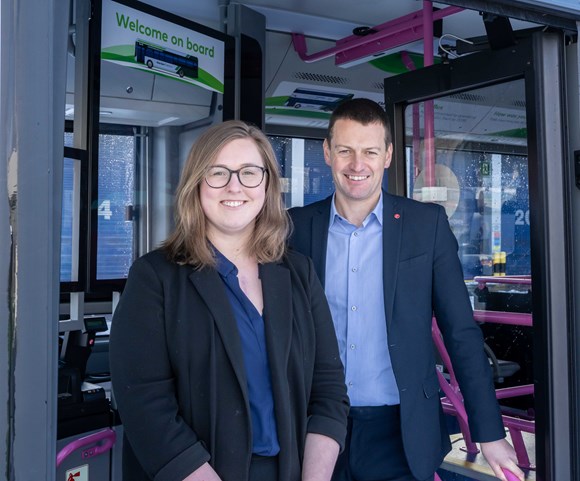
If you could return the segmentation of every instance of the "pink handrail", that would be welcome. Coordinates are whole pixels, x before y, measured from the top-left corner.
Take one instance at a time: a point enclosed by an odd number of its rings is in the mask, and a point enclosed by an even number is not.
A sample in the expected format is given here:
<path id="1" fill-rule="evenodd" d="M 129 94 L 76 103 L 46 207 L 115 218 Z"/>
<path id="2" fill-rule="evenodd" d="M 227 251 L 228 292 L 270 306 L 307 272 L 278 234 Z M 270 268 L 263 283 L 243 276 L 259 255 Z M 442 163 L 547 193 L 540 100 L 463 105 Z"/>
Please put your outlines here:
<path id="1" fill-rule="evenodd" d="M 504 474 L 506 477 L 507 481 L 519 481 L 519 479 L 517 476 L 507 469 L 506 468 L 502 468 L 502 470 Z"/>
<path id="2" fill-rule="evenodd" d="M 492 323 L 513 325 L 522 326 L 533 326 L 533 321 L 532 314 L 528 313 L 498 311 L 478 310 L 474 310 L 473 314 L 476 321 L 481 322 L 487 322 Z"/>
<path id="3" fill-rule="evenodd" d="M 112 448 L 116 440 L 116 433 L 111 429 L 107 428 L 107 429 L 91 434 L 75 440 L 69 443 L 60 450 L 57 455 L 56 467 L 58 468 L 63 461 L 71 454 L 78 449 L 92 445 L 101 442 L 103 443 L 83 452 L 83 459 L 103 454 Z"/>
<path id="4" fill-rule="evenodd" d="M 530 395 L 534 395 L 534 385 L 532 384 L 523 385 L 496 389 L 496 399 L 504 399 L 521 396 Z"/>
<path id="5" fill-rule="evenodd" d="M 479 452 L 476 444 L 472 441 L 468 424 L 468 417 L 463 403 L 463 399 L 459 391 L 454 389 L 454 388 L 443 376 L 438 370 L 437 375 L 440 387 L 446 396 L 441 399 L 442 407 L 447 414 L 451 414 L 457 417 L 461 432 L 463 433 L 466 451 L 471 454 L 475 454 Z"/>
<path id="6" fill-rule="evenodd" d="M 434 99 L 424 100 L 424 187 L 432 187 L 436 186 L 436 177 L 435 166 L 436 162 L 435 147 L 435 128 Z M 427 0 L 423 0 L 423 34 L 424 67 L 432 66 L 434 62 L 433 41 L 433 10 L 432 3 Z"/>
<path id="7" fill-rule="evenodd" d="M 479 288 L 484 288 L 488 284 L 499 284 L 522 285 L 532 285 L 531 276 L 474 276 L 473 281 L 477 282 Z"/>
<path id="8" fill-rule="evenodd" d="M 362 56 L 391 49 L 421 39 L 423 34 L 423 11 L 418 11 L 374 27 L 375 32 L 365 36 L 349 36 L 336 42 L 336 46 L 313 54 L 308 54 L 304 35 L 299 33 L 292 33 L 292 37 L 294 48 L 302 60 L 309 63 L 325 59 L 335 55 L 349 56 L 342 62 L 351 60 L 353 49 L 357 49 L 357 54 Z M 463 11 L 463 8 L 451 6 L 433 12 L 433 20 L 438 20 L 450 15 Z"/>
<path id="9" fill-rule="evenodd" d="M 437 370 L 437 375 L 440 386 L 445 396 L 441 398 L 441 403 L 444 413 L 453 415 L 457 418 L 461 432 L 464 438 L 465 450 L 472 455 L 479 452 L 477 446 L 471 439 L 467 415 L 458 383 L 455 376 L 449 355 L 446 349 L 439 329 L 435 317 L 432 318 L 432 335 L 435 346 L 441 357 L 443 363 L 449 373 L 449 381 Z M 535 433 L 535 424 L 534 420 L 528 420 L 506 415 L 502 415 L 503 424 L 509 431 L 519 464 L 522 468 L 535 469 L 530 461 L 523 438 L 522 432 Z M 497 399 L 534 394 L 534 385 L 525 385 L 500 389 L 495 390 Z M 520 314 L 518 313 L 499 313 L 503 314 Z"/>

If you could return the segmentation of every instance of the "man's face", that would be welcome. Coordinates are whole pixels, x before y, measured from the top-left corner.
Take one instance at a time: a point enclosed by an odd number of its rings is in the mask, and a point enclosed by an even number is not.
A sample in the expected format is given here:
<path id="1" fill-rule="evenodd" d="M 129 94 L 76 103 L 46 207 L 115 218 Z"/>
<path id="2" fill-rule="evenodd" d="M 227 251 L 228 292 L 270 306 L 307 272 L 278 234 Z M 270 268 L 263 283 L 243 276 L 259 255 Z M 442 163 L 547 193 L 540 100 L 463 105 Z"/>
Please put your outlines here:
<path id="1" fill-rule="evenodd" d="M 359 204 L 368 208 L 369 213 L 379 199 L 385 169 L 389 167 L 392 155 L 392 144 L 387 148 L 385 141 L 385 130 L 383 124 L 375 123 L 365 125 L 349 119 L 339 119 L 334 123 L 330 145 L 326 139 L 324 145 L 324 151 L 325 161 L 331 168 L 336 190 L 337 203 L 351 205 Z"/>

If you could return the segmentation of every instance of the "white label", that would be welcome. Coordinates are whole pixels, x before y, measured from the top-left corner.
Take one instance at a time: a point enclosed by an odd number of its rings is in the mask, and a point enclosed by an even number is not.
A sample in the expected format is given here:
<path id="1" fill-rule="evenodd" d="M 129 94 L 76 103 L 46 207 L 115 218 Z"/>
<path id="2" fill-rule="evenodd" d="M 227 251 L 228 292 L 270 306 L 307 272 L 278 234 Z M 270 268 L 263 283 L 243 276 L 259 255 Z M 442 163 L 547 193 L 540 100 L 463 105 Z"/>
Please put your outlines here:
<path id="1" fill-rule="evenodd" d="M 82 465 L 84 466 L 77 467 L 66 471 L 65 481 L 89 481 L 89 465 Z"/>
<path id="2" fill-rule="evenodd" d="M 422 187 L 422 196 L 421 200 L 424 202 L 443 202 L 447 201 L 448 195 L 447 191 L 447 187 L 441 186 L 433 186 L 431 187 Z"/>

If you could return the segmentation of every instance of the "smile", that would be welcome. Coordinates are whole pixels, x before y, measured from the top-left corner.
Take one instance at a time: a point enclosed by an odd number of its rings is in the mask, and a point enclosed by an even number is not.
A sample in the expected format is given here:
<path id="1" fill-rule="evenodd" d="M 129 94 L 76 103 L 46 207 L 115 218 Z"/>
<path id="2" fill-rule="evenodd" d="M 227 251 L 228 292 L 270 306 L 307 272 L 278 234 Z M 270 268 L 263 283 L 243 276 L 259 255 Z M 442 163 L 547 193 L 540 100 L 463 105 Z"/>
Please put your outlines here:
<path id="1" fill-rule="evenodd" d="M 367 175 L 349 175 L 345 174 L 345 175 L 349 180 L 356 181 L 360 181 L 365 180 L 371 176 Z"/>
<path id="2" fill-rule="evenodd" d="M 238 207 L 245 203 L 243 202 L 245 201 L 223 201 L 222 204 L 228 207 Z"/>

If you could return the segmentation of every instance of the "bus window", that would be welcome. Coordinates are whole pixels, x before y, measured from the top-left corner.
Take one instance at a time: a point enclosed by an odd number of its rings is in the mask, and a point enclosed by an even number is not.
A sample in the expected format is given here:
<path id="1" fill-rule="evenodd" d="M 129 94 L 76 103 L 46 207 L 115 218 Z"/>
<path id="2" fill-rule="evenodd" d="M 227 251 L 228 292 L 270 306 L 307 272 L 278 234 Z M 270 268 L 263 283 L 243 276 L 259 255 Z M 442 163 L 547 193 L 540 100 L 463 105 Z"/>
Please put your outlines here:
<path id="1" fill-rule="evenodd" d="M 270 140 L 281 168 L 283 185 L 284 200 L 287 208 L 306 205 L 325 198 L 332 194 L 334 188 L 331 171 L 324 161 L 322 139 L 313 139 L 293 138 L 278 136 L 269 136 Z"/>
<path id="2" fill-rule="evenodd" d="M 445 208 L 451 227 L 457 239 L 465 278 L 470 279 L 479 275 L 491 275 L 495 273 L 505 275 L 527 275 L 531 274 L 526 116 L 522 79 L 508 83 L 444 97 L 432 100 L 434 140 L 432 153 L 423 138 L 416 135 L 417 127 L 411 129 L 418 110 L 422 122 L 426 112 L 425 103 L 411 105 L 406 109 L 407 148 L 408 194 L 417 200 L 438 203 Z"/>
<path id="3" fill-rule="evenodd" d="M 96 269 L 96 280 L 122 279 L 126 278 L 134 256 L 134 228 L 133 223 L 126 215 L 126 206 L 132 205 L 135 188 L 135 137 L 131 135 L 108 134 L 99 134 L 98 191 L 97 209 L 98 227 Z"/>
<path id="4" fill-rule="evenodd" d="M 520 79 L 448 95 L 409 105 L 405 109 L 405 143 L 408 195 L 417 200 L 439 204 L 445 209 L 451 228 L 457 240 L 458 252 L 471 302 L 478 320 L 486 319 L 480 325 L 492 364 L 497 363 L 494 380 L 498 388 L 533 385 L 534 381 L 534 330 L 530 316 L 524 324 L 498 323 L 485 318 L 492 312 L 509 317 L 513 313 L 529 315 L 532 311 L 530 230 L 527 133 L 524 80 Z M 535 412 L 535 397 L 528 394 L 501 399 L 502 412 L 531 419 Z M 502 375 L 499 363 L 512 367 Z"/>
<path id="5" fill-rule="evenodd" d="M 61 247 L 60 282 L 74 282 L 78 280 L 78 225 L 79 195 L 78 172 L 80 169 L 79 161 L 74 159 L 65 157 L 63 171 L 63 190 L 62 203 L 61 226 Z"/>

